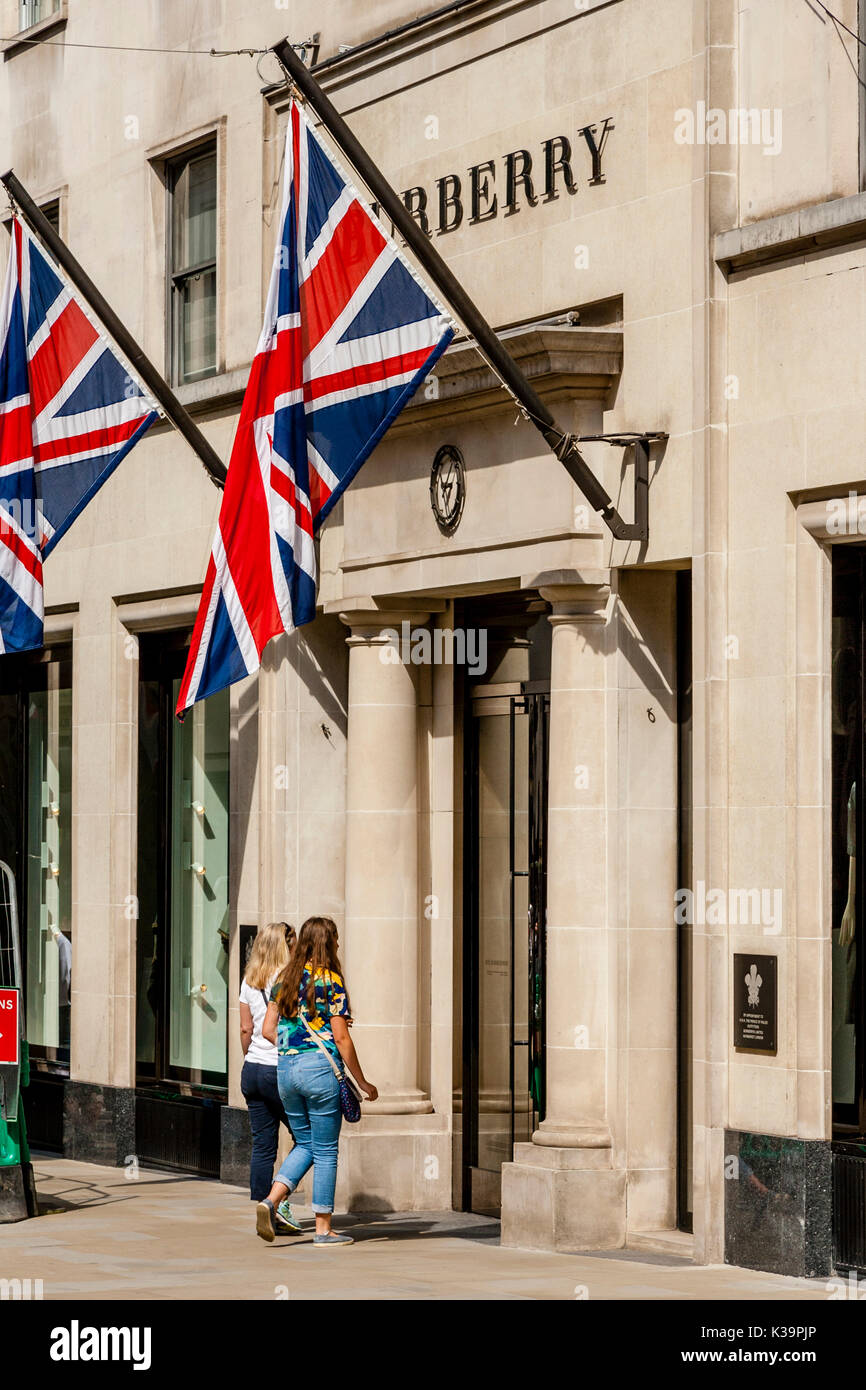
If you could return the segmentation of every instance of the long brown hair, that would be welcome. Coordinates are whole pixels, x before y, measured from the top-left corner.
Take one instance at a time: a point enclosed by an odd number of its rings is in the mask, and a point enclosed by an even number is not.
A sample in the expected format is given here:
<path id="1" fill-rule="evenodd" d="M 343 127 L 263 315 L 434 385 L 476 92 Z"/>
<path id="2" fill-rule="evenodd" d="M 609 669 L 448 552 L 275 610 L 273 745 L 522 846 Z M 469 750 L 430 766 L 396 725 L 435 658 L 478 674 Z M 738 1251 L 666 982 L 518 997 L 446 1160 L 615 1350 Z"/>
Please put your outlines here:
<path id="1" fill-rule="evenodd" d="M 307 1014 L 311 1017 L 316 1014 L 315 980 L 317 971 L 321 970 L 325 974 L 338 974 L 342 978 L 343 972 L 338 953 L 338 932 L 335 922 L 327 917 L 314 916 L 305 920 L 301 927 L 297 941 L 288 963 L 279 978 L 277 1001 L 281 1015 L 289 1019 L 298 1015 L 300 988 L 305 966 L 310 965 L 310 975 L 305 1001 Z"/>

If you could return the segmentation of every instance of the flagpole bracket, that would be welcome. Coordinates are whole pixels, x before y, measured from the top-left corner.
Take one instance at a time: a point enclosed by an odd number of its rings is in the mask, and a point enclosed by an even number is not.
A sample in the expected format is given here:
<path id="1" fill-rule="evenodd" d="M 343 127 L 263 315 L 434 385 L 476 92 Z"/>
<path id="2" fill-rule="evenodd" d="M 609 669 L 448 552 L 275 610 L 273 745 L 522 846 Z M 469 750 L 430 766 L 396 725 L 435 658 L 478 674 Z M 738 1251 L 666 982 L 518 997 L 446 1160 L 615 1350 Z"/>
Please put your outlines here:
<path id="1" fill-rule="evenodd" d="M 611 501 L 609 506 L 602 508 L 601 513 L 614 538 L 620 540 L 646 542 L 649 535 L 649 510 L 648 506 L 650 453 L 652 444 L 664 444 L 669 437 L 666 431 L 647 431 L 643 432 L 625 432 L 593 435 L 569 436 L 574 448 L 588 442 L 597 442 L 633 451 L 634 473 L 634 495 L 633 522 L 625 522 Z M 562 462 L 566 464 L 566 450 L 560 456 Z"/>
<path id="2" fill-rule="evenodd" d="M 297 53 L 301 62 L 305 67 L 312 68 L 316 63 L 320 47 L 320 35 L 317 31 L 312 37 L 301 42 L 293 42 L 287 38 L 283 42 Z M 295 99 L 303 106 L 307 105 L 306 97 L 283 62 L 277 45 L 269 51 L 273 52 L 285 75 L 285 83 L 291 95 Z M 308 64 L 307 60 L 308 51 L 311 56 Z"/>

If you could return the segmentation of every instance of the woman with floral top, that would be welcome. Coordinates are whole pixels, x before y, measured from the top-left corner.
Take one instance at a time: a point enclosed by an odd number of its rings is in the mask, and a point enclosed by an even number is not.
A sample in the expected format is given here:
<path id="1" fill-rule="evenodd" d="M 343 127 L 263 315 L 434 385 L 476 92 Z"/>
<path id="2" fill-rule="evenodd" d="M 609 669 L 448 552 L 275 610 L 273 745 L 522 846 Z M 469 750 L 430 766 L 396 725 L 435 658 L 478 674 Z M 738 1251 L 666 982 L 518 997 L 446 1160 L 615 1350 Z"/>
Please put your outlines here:
<path id="1" fill-rule="evenodd" d="M 338 1079 L 317 1042 L 321 1042 L 338 1064 L 340 1057 L 370 1101 L 377 1099 L 377 1089 L 365 1079 L 348 1030 L 352 1018 L 338 954 L 337 927 L 330 918 L 312 917 L 303 922 L 291 959 L 273 986 L 262 1034 L 278 1047 L 278 1092 L 291 1123 L 295 1144 L 283 1164 L 267 1198 L 257 1206 L 257 1235 L 270 1242 L 275 1238 L 275 1207 L 295 1189 L 310 1167 L 314 1165 L 312 1203 L 316 1224 L 314 1246 L 326 1248 L 352 1244 L 352 1237 L 331 1230 L 337 1168 L 339 1136 L 342 1119 Z"/>

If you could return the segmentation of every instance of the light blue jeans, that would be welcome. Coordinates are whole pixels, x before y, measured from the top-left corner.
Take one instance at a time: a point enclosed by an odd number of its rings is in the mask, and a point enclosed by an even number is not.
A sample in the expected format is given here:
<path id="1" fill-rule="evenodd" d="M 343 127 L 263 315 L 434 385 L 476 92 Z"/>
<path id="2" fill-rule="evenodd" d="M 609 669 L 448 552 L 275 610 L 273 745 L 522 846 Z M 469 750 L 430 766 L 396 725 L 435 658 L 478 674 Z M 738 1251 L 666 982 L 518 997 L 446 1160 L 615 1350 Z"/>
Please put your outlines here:
<path id="1" fill-rule="evenodd" d="M 312 1211 L 324 1215 L 333 1211 L 337 1169 L 339 1137 L 342 1120 L 338 1080 L 328 1062 L 318 1049 L 278 1058 L 277 1079 L 280 1098 L 290 1121 L 295 1143 L 280 1169 L 276 1179 L 293 1191 L 314 1164 Z"/>

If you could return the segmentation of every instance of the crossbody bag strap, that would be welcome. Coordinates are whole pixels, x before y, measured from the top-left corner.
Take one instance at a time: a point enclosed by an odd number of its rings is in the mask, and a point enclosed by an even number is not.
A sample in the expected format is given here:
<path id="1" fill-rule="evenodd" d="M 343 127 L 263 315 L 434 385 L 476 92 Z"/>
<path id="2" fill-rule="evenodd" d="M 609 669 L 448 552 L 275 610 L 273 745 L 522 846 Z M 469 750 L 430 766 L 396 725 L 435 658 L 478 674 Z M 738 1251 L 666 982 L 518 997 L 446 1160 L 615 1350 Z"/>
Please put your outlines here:
<path id="1" fill-rule="evenodd" d="M 301 1011 L 301 1006 L 299 1006 L 298 1015 L 313 1040 L 326 1057 L 338 1081 L 343 1080 L 343 1074 L 340 1070 L 326 1047 L 318 1037 Z"/>
<path id="2" fill-rule="evenodd" d="M 359 1084 L 346 1066 L 340 1071 L 328 1050 L 312 1029 L 299 1007 L 298 1015 L 313 1040 L 327 1058 L 338 1081 L 347 1081 L 359 1100 L 363 1101 L 367 1098 L 362 1091 Z"/>

